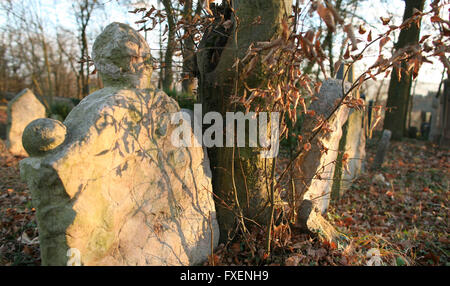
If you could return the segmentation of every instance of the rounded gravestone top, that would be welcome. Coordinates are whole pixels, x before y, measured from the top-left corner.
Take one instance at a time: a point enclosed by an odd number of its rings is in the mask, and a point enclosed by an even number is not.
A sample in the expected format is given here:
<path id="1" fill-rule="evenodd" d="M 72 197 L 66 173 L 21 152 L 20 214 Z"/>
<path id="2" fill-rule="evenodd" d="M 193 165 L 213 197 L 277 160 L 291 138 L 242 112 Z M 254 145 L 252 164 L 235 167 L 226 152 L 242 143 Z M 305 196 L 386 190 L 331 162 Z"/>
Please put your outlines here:
<path id="1" fill-rule="evenodd" d="M 65 140 L 67 132 L 66 127 L 64 124 L 57 120 L 46 118 L 41 118 L 35 120 L 28 124 L 23 133 L 22 139 L 22 143 L 24 148 L 30 156 L 41 156 L 46 152 L 54 149 L 63 143 Z"/>
<path id="2" fill-rule="evenodd" d="M 93 46 L 92 57 L 97 70 L 99 71 L 106 86 L 110 85 L 129 86 L 139 88 L 148 88 L 150 84 L 150 80 L 152 72 L 152 60 L 150 47 L 142 36 L 135 30 L 126 24 L 114 22 L 108 25 L 96 39 Z"/>

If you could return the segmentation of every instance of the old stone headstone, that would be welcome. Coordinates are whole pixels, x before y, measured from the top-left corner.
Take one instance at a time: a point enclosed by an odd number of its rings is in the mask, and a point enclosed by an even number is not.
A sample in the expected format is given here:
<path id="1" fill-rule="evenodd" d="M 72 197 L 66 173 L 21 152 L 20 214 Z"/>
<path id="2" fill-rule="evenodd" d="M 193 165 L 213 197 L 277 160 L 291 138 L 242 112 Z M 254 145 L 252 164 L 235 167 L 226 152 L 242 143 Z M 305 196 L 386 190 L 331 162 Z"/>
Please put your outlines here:
<path id="1" fill-rule="evenodd" d="M 10 153 L 17 156 L 29 156 L 22 145 L 22 135 L 26 126 L 32 121 L 39 118 L 46 117 L 46 111 L 45 107 L 32 91 L 28 89 L 25 89 L 15 96 L 8 104 L 7 115 L 8 113 L 7 140 L 7 147 Z"/>
<path id="2" fill-rule="evenodd" d="M 442 125 L 443 103 L 442 105 L 443 101 L 442 102 L 443 97 L 442 95 L 438 93 L 437 95 L 433 96 L 432 100 L 431 121 L 430 131 L 428 140 L 429 140 L 434 143 L 439 144 L 440 134 L 442 130 Z"/>
<path id="3" fill-rule="evenodd" d="M 450 148 L 450 79 L 446 79 L 444 83 L 444 90 L 442 96 L 442 104 L 443 102 L 442 111 L 443 109 L 442 118 L 442 136 L 441 134 L 439 145 L 444 148 Z"/>
<path id="4" fill-rule="evenodd" d="M 337 199 L 346 190 L 350 188 L 352 181 L 356 179 L 364 168 L 365 152 L 366 136 L 364 123 L 365 115 L 364 110 L 356 109 L 351 109 L 347 120 L 342 129 L 342 136 L 339 145 L 339 152 L 337 159 L 332 190 L 332 198 Z M 346 80 L 352 84 L 354 77 L 352 66 L 348 68 Z M 338 73 L 338 77 L 344 75 L 343 67 L 342 65 Z M 353 92 L 353 97 L 360 98 L 359 92 Z"/>
<path id="5" fill-rule="evenodd" d="M 384 161 L 385 156 L 389 147 L 392 133 L 390 130 L 385 129 L 382 134 L 382 136 L 378 144 L 377 152 L 374 160 L 373 167 L 375 169 L 380 169 Z"/>
<path id="6" fill-rule="evenodd" d="M 178 104 L 163 92 L 154 90 L 150 84 L 152 66 L 149 46 L 137 32 L 127 25 L 113 22 L 97 38 L 93 47 L 94 62 L 103 79 L 105 88 L 95 92 L 84 99 L 73 109 L 63 123 L 50 119 L 34 123 L 28 127 L 23 142 L 34 156 L 22 161 L 20 165 L 22 176 L 29 185 L 36 210 L 40 237 L 42 261 L 44 265 L 194 265 L 206 260 L 211 252 L 211 248 L 217 245 L 219 233 L 211 185 L 211 171 L 205 150 L 201 147 L 175 147 L 171 141 L 171 135 L 177 126 L 171 123 L 171 115 L 180 110 Z"/>
<path id="7" fill-rule="evenodd" d="M 299 173 L 298 178 L 295 179 L 296 193 L 303 194 L 301 203 L 299 209 L 299 223 L 310 229 L 317 229 L 317 224 L 322 224 L 322 217 L 319 222 L 320 215 L 325 213 L 329 204 L 336 158 L 337 158 L 339 144 L 342 134 L 342 127 L 348 118 L 349 110 L 348 106 L 342 105 L 331 117 L 327 125 L 332 132 L 326 133 L 319 133 L 311 143 L 311 149 L 298 159 L 297 166 Z M 324 80 L 318 99 L 311 104 L 310 109 L 315 111 L 316 115 L 326 118 L 330 115 L 343 95 L 342 88 L 342 81 L 333 79 Z M 307 117 L 302 128 L 305 134 L 313 130 L 317 124 L 316 120 Z M 344 86 L 348 89 L 348 84 Z M 323 152 L 326 148 L 327 152 Z"/>
<path id="8" fill-rule="evenodd" d="M 345 151 L 348 155 L 348 171 L 343 173 L 343 191 L 349 188 L 350 183 L 360 175 L 364 170 L 365 151 L 366 141 L 365 131 L 363 127 L 363 112 L 356 110 L 352 110 L 348 120 L 347 132 L 346 136 L 347 138 Z"/>
<path id="9" fill-rule="evenodd" d="M 365 130 L 363 127 L 363 111 L 352 109 L 347 121 L 343 127 L 343 136 L 342 136 L 339 148 L 339 152 L 335 168 L 332 196 L 336 200 L 342 193 L 350 188 L 352 181 L 358 177 L 364 169 L 366 139 Z M 346 158 L 344 161 L 344 155 Z"/>

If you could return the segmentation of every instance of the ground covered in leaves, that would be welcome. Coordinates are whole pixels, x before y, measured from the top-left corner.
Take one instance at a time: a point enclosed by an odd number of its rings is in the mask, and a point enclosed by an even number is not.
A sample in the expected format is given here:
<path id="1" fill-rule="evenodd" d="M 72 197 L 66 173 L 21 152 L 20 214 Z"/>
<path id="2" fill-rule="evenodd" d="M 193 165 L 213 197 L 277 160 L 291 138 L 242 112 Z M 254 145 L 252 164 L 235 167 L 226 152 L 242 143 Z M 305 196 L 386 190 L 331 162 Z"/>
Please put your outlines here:
<path id="1" fill-rule="evenodd" d="M 401 142 L 392 143 L 384 165 L 380 171 L 367 170 L 338 201 L 333 202 L 328 216 L 329 220 L 347 239 L 340 243 L 329 243 L 280 225 L 275 230 L 275 247 L 270 257 L 266 253 L 266 235 L 264 231 L 257 228 L 250 230 L 251 237 L 238 238 L 226 245 L 220 245 L 207 265 L 365 265 L 449 265 L 448 256 L 450 250 L 449 239 L 449 185 L 450 153 L 426 142 L 407 139 Z M 38 232 L 35 219 L 35 210 L 32 206 L 30 193 L 26 185 L 20 181 L 18 162 L 21 158 L 12 157 L 6 150 L 4 142 L 0 139 L 0 265 L 40 265 L 40 256 Z M 368 142 L 368 167 L 373 159 L 376 147 L 376 139 Z M 250 250 L 248 241 L 256 247 Z"/>
<path id="2" fill-rule="evenodd" d="M 449 221 L 449 199 L 450 151 L 440 150 L 432 143 L 417 140 L 405 139 L 401 142 L 392 142 L 384 164 L 381 170 L 376 171 L 369 168 L 376 153 L 377 139 L 369 140 L 367 147 L 367 170 L 340 199 L 331 203 L 328 220 L 347 238 L 340 243 L 331 243 L 302 234 L 294 229 L 284 230 L 281 225 L 274 229 L 275 241 L 275 248 L 270 257 L 265 256 L 266 238 L 265 232 L 254 228 L 246 239 L 239 239 L 226 245 L 221 245 L 210 264 L 221 265 L 345 265 L 376 265 L 395 266 L 416 265 L 423 266 L 443 265 L 450 266 L 448 256 L 450 252 Z M 249 250 L 248 240 L 256 245 L 256 250 Z"/>
<path id="3" fill-rule="evenodd" d="M 19 162 L 21 158 L 14 157 L 8 153 L 5 147 L 4 141 L 0 139 L 0 265 L 40 265 L 40 253 L 38 237 L 38 232 L 35 217 L 35 209 L 32 207 L 31 196 L 26 184 L 20 181 L 18 161 Z"/>

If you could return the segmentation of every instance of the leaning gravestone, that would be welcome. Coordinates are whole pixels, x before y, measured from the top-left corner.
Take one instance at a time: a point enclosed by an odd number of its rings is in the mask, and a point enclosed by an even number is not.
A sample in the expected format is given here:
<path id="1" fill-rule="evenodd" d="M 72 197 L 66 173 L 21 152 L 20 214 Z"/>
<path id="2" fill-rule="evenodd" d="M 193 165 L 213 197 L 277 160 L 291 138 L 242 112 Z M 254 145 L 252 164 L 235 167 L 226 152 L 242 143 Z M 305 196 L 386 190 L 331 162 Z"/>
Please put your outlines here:
<path id="1" fill-rule="evenodd" d="M 350 188 L 352 181 L 354 180 L 360 175 L 364 168 L 366 137 L 364 123 L 364 110 L 354 108 L 350 110 L 347 122 L 344 125 L 342 129 L 342 136 L 339 145 L 339 152 L 336 163 L 332 191 L 332 199 L 337 199 L 345 191 Z M 347 81 L 352 84 L 354 80 L 354 72 L 352 66 L 340 66 L 337 77 L 344 78 L 344 74 Z M 352 96 L 357 99 L 361 98 L 358 91 L 354 91 Z M 344 69 L 348 70 L 344 73 Z"/>
<path id="2" fill-rule="evenodd" d="M 94 62 L 103 79 L 105 88 L 95 92 L 84 99 L 74 108 L 63 123 L 52 119 L 39 119 L 28 126 L 23 138 L 24 144 L 33 156 L 20 162 L 21 175 L 28 182 L 36 209 L 40 236 L 42 261 L 44 265 L 194 265 L 206 260 L 217 243 L 219 233 L 212 193 L 211 172 L 207 155 L 202 147 L 175 147 L 171 141 L 171 135 L 177 126 L 171 123 L 171 115 L 180 110 L 178 104 L 164 93 L 153 89 L 150 84 L 152 70 L 150 48 L 142 37 L 128 25 L 112 22 L 97 38 L 93 47 Z"/>
<path id="3" fill-rule="evenodd" d="M 333 179 L 336 157 L 337 159 L 339 143 L 342 135 L 342 127 L 348 118 L 349 110 L 347 106 L 343 105 L 337 109 L 328 122 L 328 127 L 332 131 L 328 133 L 320 132 L 311 143 L 311 150 L 299 158 L 297 165 L 299 171 L 299 175 L 296 179 L 296 193 L 303 194 L 301 203 L 299 209 L 299 215 L 298 219 L 299 223 L 310 230 L 320 228 L 325 232 L 333 232 L 331 229 L 326 231 L 325 221 L 320 215 L 325 213 L 328 207 Z M 310 109 L 315 111 L 316 115 L 325 118 L 331 115 L 337 104 L 343 96 L 342 87 L 342 81 L 333 79 L 326 79 L 322 85 L 318 99 L 311 104 Z M 306 118 L 302 127 L 304 134 L 311 132 L 317 124 L 316 120 L 310 118 Z M 329 237 L 333 235 L 330 233 L 325 234 Z M 323 153 L 324 149 L 321 146 L 325 147 L 327 151 Z M 348 84 L 344 86 L 348 89 Z"/>
<path id="4" fill-rule="evenodd" d="M 28 89 L 25 89 L 15 96 L 8 104 L 7 115 L 8 113 L 7 140 L 7 147 L 10 153 L 17 156 L 29 156 L 22 145 L 22 135 L 26 126 L 32 121 L 39 118 L 46 117 L 46 111 L 45 107 L 32 91 Z"/>

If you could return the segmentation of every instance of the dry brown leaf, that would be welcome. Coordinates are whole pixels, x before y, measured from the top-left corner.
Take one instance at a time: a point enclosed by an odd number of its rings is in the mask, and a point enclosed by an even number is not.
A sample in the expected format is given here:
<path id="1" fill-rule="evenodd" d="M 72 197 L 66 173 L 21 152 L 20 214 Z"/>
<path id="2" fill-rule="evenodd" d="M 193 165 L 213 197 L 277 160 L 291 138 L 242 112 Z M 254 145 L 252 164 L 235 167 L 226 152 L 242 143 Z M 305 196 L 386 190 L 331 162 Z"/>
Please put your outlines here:
<path id="1" fill-rule="evenodd" d="M 392 18 L 380 17 L 381 22 L 382 20 L 383 25 L 388 25 L 391 19 Z"/>
<path id="2" fill-rule="evenodd" d="M 367 31 L 363 25 L 361 24 L 359 27 L 359 33 L 361 34 L 365 34 Z"/>
<path id="3" fill-rule="evenodd" d="M 380 50 L 381 53 L 383 47 L 385 46 L 387 42 L 391 40 L 390 37 L 386 36 L 384 37 L 380 40 L 379 46 Z"/>
<path id="4" fill-rule="evenodd" d="M 358 42 L 355 35 L 353 30 L 353 26 L 350 24 L 344 26 L 344 32 L 346 32 L 351 42 L 352 47 L 352 51 L 354 51 L 358 49 L 357 45 L 358 43 Z"/>
<path id="5" fill-rule="evenodd" d="M 317 12 L 321 18 L 325 23 L 329 31 L 333 32 L 336 30 L 334 16 L 333 18 L 333 13 L 327 8 L 320 3 L 318 3 L 317 8 Z"/>
<path id="6" fill-rule="evenodd" d="M 367 39 L 368 42 L 372 42 L 372 32 L 370 29 Z"/>

